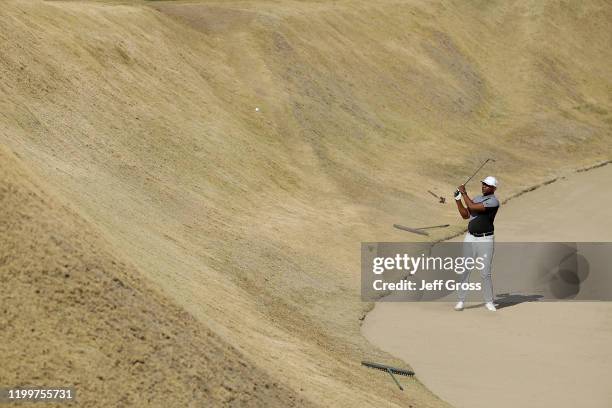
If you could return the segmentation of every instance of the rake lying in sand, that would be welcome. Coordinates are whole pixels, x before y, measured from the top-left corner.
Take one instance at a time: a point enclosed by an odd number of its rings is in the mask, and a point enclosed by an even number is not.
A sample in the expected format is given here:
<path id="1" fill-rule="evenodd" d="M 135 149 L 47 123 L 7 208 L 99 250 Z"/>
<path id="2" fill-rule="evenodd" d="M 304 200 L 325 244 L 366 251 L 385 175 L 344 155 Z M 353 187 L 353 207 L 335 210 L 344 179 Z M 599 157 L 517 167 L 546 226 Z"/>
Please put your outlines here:
<path id="1" fill-rule="evenodd" d="M 416 228 L 412 228 L 404 226 L 397 224 L 393 224 L 394 227 L 398 229 L 414 233 L 416 234 L 428 236 L 429 235 L 426 231 L 422 231 L 422 230 L 435 228 L 444 228 L 450 226 L 449 224 L 439 225 L 426 227 Z"/>
<path id="2" fill-rule="evenodd" d="M 401 369 L 372 362 L 362 361 L 361 364 L 365 366 L 387 372 L 392 378 L 396 384 L 399 388 L 399 389 L 403 391 L 403 388 L 393 374 L 401 375 L 406 376 L 414 376 L 415 374 L 413 371 Z"/>

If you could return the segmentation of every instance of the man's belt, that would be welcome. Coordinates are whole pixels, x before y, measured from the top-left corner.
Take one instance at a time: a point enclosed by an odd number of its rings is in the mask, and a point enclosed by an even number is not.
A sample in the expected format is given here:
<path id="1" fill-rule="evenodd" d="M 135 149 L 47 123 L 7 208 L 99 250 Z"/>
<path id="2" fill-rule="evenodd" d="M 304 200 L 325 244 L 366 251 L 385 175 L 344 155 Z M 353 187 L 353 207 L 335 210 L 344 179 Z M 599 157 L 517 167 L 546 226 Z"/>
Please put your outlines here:
<path id="1" fill-rule="evenodd" d="M 482 237 L 494 235 L 494 233 L 492 230 L 491 232 L 481 233 L 474 233 L 468 232 L 473 236 L 478 237 Z"/>

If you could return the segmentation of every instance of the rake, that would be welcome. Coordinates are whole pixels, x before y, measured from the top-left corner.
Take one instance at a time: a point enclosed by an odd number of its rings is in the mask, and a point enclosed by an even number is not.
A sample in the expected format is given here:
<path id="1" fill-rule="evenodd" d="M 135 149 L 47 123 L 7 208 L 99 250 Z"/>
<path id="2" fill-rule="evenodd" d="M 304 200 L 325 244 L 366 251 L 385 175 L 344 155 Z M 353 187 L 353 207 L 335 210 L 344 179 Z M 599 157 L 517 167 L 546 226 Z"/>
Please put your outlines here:
<path id="1" fill-rule="evenodd" d="M 445 198 L 441 196 L 439 196 L 430 190 L 427 190 L 430 194 L 438 199 L 439 199 L 439 203 L 444 204 L 445 202 Z"/>
<path id="2" fill-rule="evenodd" d="M 415 374 L 413 371 L 401 369 L 381 364 L 372 362 L 362 361 L 361 364 L 367 367 L 387 372 L 392 378 L 399 389 L 403 391 L 403 388 L 395 377 L 394 374 L 406 376 L 414 376 Z"/>
<path id="3" fill-rule="evenodd" d="M 410 232 L 421 235 L 429 236 L 429 235 L 426 231 L 422 231 L 422 230 L 435 228 L 443 228 L 451 226 L 448 224 L 438 225 L 425 227 L 417 228 L 412 228 L 404 226 L 397 224 L 393 224 L 393 228 L 394 227 L 398 229 Z"/>

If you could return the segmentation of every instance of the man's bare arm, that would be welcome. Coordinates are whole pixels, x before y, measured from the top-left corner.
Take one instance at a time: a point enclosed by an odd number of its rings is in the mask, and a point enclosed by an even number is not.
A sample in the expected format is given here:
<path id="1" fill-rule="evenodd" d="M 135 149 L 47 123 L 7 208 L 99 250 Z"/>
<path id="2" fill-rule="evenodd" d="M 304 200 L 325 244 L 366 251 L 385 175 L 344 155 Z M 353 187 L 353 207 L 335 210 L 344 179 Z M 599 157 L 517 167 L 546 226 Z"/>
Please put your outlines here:
<path id="1" fill-rule="evenodd" d="M 467 208 L 465 208 L 461 200 L 454 200 L 456 201 L 458 210 L 463 219 L 468 219 L 469 217 L 469 212 Z"/>

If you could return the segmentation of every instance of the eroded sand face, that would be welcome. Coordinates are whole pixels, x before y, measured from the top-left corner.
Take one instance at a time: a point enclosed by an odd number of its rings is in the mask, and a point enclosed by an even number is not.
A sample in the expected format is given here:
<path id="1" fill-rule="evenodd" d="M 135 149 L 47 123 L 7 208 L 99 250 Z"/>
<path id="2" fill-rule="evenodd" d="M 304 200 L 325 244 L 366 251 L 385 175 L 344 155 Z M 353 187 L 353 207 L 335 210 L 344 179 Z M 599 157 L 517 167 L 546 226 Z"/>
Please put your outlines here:
<path id="1" fill-rule="evenodd" d="M 488 312 L 478 303 L 460 313 L 454 312 L 451 303 L 379 303 L 367 317 L 361 331 L 371 342 L 411 364 L 421 381 L 435 393 L 457 407 L 506 407 L 527 406 L 550 407 L 604 407 L 612 401 L 607 372 L 612 364 L 612 304 L 592 302 L 582 303 L 524 303 L 504 308 L 495 313 Z M 498 241 L 612 241 L 612 219 L 605 204 L 612 200 L 612 165 L 577 174 L 519 197 L 501 208 L 496 228 Z"/>

